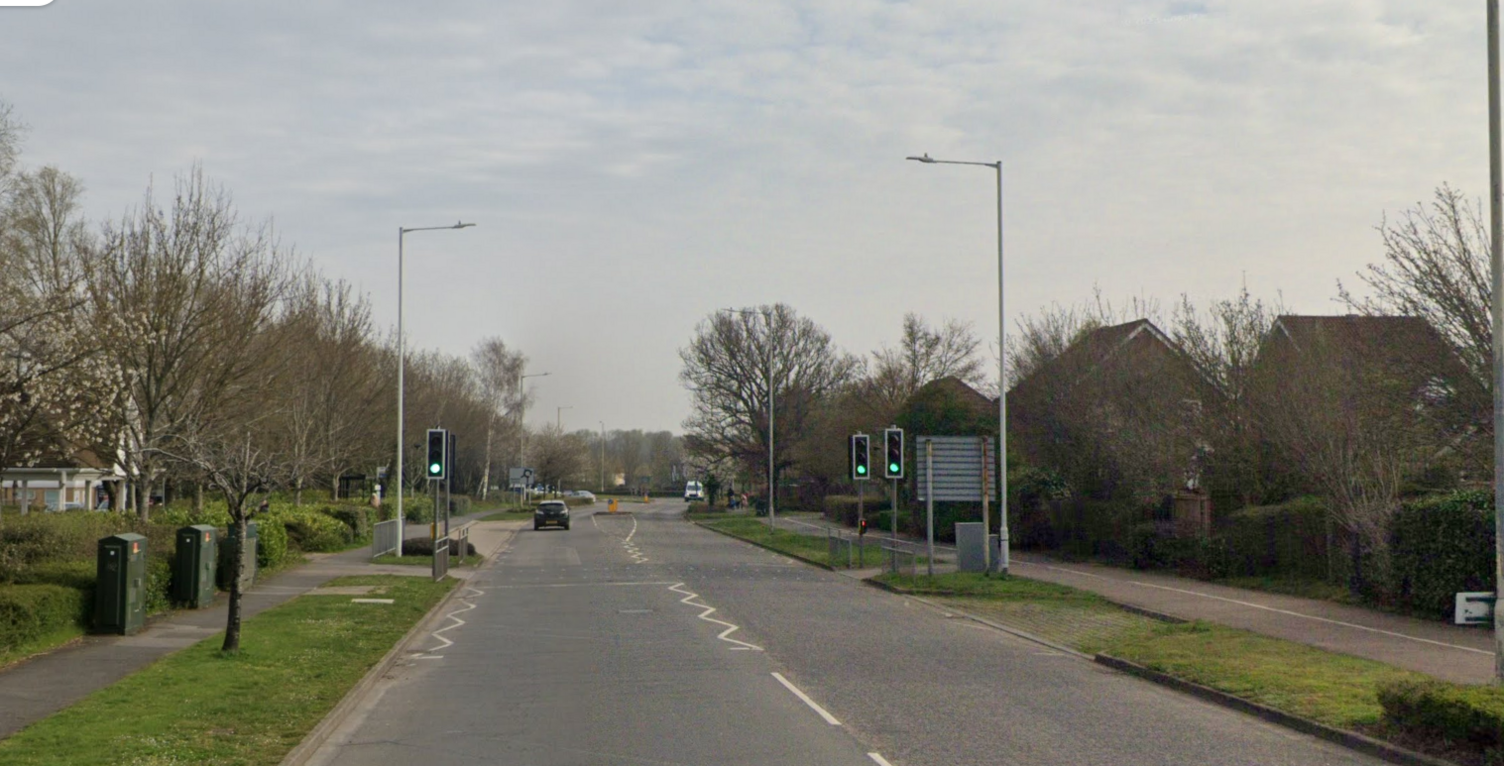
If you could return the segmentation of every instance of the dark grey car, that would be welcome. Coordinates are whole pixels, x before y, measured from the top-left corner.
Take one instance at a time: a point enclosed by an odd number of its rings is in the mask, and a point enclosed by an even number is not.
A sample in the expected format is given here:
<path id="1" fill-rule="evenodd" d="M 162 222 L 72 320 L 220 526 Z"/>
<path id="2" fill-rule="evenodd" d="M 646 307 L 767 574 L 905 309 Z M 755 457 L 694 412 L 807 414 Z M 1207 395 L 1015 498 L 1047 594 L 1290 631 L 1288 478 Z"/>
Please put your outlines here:
<path id="1" fill-rule="evenodd" d="M 561 501 L 544 501 L 537 506 L 534 516 L 534 529 L 537 530 L 548 525 L 560 526 L 567 531 L 570 527 L 570 515 L 567 505 Z"/>

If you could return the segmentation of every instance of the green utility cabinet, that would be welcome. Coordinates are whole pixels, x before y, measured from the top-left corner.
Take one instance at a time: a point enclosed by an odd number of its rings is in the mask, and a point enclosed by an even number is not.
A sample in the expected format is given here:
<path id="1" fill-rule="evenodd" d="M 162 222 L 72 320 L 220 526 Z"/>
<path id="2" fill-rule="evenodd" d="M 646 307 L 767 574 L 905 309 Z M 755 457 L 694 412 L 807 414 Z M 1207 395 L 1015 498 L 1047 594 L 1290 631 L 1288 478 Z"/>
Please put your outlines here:
<path id="1" fill-rule="evenodd" d="M 242 592 L 248 590 L 254 582 L 257 573 L 258 535 L 257 522 L 247 521 L 247 546 L 243 574 L 240 586 Z M 235 552 L 239 545 L 236 526 L 230 524 L 225 541 L 223 558 L 220 562 L 220 580 L 223 584 L 224 589 L 228 590 L 232 578 L 235 561 Z"/>
<path id="2" fill-rule="evenodd" d="M 123 533 L 101 539 L 98 544 L 97 576 L 95 598 L 94 628 L 96 632 L 128 635 L 138 632 L 144 625 L 147 570 L 146 563 L 146 537 L 133 533 Z"/>
<path id="3" fill-rule="evenodd" d="M 173 597 L 176 602 L 196 609 L 211 606 L 215 595 L 215 578 L 217 570 L 217 528 L 207 525 L 193 525 L 180 528 L 176 534 L 176 558 L 173 576 Z"/>

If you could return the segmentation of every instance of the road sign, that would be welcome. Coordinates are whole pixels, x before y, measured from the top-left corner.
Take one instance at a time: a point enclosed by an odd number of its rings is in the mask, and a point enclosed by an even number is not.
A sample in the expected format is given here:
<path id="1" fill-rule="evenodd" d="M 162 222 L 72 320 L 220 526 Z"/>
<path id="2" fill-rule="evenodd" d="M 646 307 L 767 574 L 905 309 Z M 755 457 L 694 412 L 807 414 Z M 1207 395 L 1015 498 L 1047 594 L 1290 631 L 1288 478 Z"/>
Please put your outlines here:
<path id="1" fill-rule="evenodd" d="M 996 493 L 995 471 L 984 471 L 986 464 L 981 436 L 919 436 L 916 440 L 916 451 L 921 463 L 916 473 L 917 497 L 922 502 L 928 500 L 928 488 L 923 463 L 926 443 L 933 443 L 933 471 L 936 501 L 981 502 L 984 492 L 982 484 L 985 473 L 986 479 L 986 492 L 989 497 Z M 987 436 L 987 455 L 995 455 L 994 440 Z"/>

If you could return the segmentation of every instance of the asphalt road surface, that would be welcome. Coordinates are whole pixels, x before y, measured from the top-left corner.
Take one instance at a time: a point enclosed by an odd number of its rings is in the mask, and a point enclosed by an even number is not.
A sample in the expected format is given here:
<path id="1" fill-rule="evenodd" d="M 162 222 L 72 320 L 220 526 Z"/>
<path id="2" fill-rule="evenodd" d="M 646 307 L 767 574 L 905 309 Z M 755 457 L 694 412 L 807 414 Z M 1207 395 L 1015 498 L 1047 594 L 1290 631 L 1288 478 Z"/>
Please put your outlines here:
<path id="1" fill-rule="evenodd" d="M 683 502 L 658 501 L 650 505 L 624 504 L 630 515 L 576 510 L 572 530 L 523 531 L 446 609 L 455 615 L 415 641 L 403 659 L 312 760 L 315 764 L 368 765 L 527 764 L 537 766 L 882 765 L 902 766 L 980 764 L 1067 765 L 1375 764 L 1379 761 L 1168 690 L 857 583 L 682 522 Z"/>

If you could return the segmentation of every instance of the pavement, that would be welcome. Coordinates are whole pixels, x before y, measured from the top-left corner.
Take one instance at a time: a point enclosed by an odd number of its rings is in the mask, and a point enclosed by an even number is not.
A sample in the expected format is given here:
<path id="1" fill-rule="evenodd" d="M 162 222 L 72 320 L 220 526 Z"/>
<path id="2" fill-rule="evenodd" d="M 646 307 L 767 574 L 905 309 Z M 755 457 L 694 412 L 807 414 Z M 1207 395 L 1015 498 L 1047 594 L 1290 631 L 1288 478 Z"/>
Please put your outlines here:
<path id="1" fill-rule="evenodd" d="M 1167 574 L 1076 562 L 1063 562 L 1042 554 L 1014 551 L 1010 561 L 1012 573 L 1027 578 L 1061 584 L 1097 593 L 1117 603 L 1187 620 L 1201 620 L 1373 660 L 1459 683 L 1486 684 L 1494 682 L 1494 635 L 1490 627 L 1462 626 L 1390 613 L 1364 607 L 1232 587 Z M 795 516 L 779 526 L 821 535 L 825 527 L 851 531 L 817 517 Z M 939 545 L 942 562 L 954 554 L 954 546 Z M 900 544 L 922 548 L 922 542 L 901 537 Z M 852 573 L 870 577 L 879 570 Z M 1037 626 L 1020 626 L 1031 631 Z"/>
<path id="2" fill-rule="evenodd" d="M 0 738 L 8 737 L 28 725 L 70 705 L 167 655 L 224 631 L 227 615 L 227 597 L 222 594 L 214 606 L 200 610 L 177 610 L 150 620 L 144 630 L 132 636 L 90 635 L 68 645 L 0 670 Z M 418 566 L 370 564 L 369 546 L 334 554 L 310 554 L 308 563 L 295 566 L 259 581 L 242 597 L 242 615 L 245 619 L 319 587 L 337 577 L 358 574 L 386 574 L 429 577 L 430 569 Z M 471 529 L 471 541 L 480 553 L 494 552 L 524 523 L 520 522 L 477 522 Z M 405 533 L 408 538 L 428 535 L 428 524 L 409 524 Z M 451 519 L 451 526 L 478 519 L 482 514 Z M 474 570 L 458 569 L 451 572 L 462 578 Z"/>
<path id="3" fill-rule="evenodd" d="M 925 605 L 683 522 L 683 502 L 659 501 L 613 516 L 577 508 L 572 530 L 523 531 L 480 568 L 448 606 L 399 649 L 399 660 L 364 694 L 308 761 L 319 766 L 490 764 L 823 765 L 1026 764 L 1032 766 L 1113 764 L 1377 764 L 1372 758 L 1158 686 Z"/>

